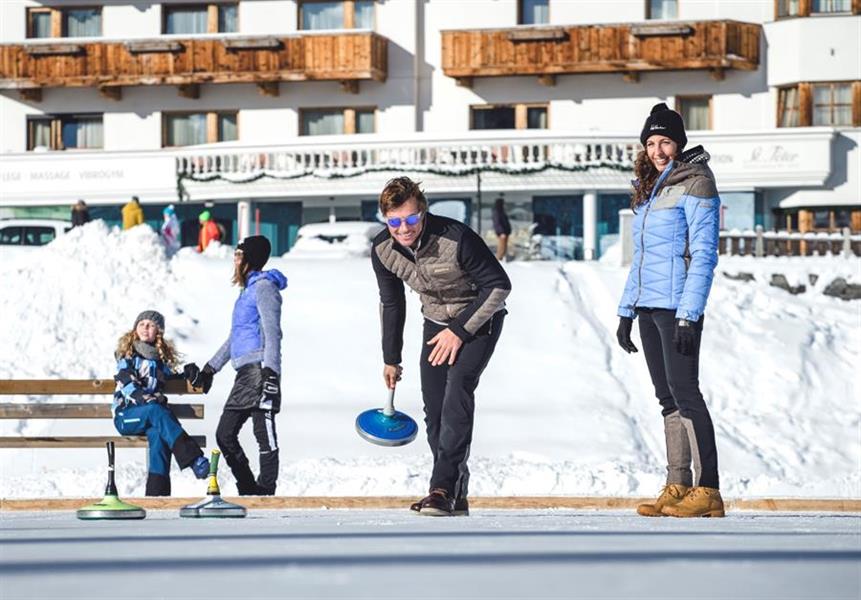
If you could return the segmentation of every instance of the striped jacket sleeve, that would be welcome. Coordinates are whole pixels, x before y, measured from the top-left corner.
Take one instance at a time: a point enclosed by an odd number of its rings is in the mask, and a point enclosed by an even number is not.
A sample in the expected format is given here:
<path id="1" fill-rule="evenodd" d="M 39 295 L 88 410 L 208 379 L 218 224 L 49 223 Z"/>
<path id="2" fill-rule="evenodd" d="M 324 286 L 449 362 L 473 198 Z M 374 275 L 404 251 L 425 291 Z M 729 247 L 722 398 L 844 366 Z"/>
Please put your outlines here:
<path id="1" fill-rule="evenodd" d="M 134 359 L 124 358 L 120 358 L 117 363 L 117 372 L 114 378 L 118 385 L 118 391 L 127 403 L 142 404 L 146 402 L 144 390 L 140 387 L 138 377 L 134 363 Z"/>
<path id="2" fill-rule="evenodd" d="M 473 337 L 480 327 L 484 324 L 498 311 L 504 307 L 505 301 L 511 290 L 511 282 L 505 270 L 482 239 L 470 229 L 466 229 L 458 245 L 458 263 L 478 289 L 478 297 L 451 321 L 448 326 L 461 340 L 467 341 Z"/>

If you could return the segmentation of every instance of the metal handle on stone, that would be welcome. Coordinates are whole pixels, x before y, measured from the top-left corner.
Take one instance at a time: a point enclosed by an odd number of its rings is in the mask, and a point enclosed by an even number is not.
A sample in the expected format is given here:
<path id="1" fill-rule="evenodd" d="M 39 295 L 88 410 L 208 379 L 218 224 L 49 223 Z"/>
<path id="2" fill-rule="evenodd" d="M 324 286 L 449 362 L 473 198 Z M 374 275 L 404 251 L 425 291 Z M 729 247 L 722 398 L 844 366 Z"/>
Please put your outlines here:
<path id="1" fill-rule="evenodd" d="M 394 405 L 394 401 L 395 389 L 393 388 L 389 391 L 389 395 L 386 404 L 383 409 L 383 413 L 386 417 L 390 417 L 394 416 L 395 412 Z"/>

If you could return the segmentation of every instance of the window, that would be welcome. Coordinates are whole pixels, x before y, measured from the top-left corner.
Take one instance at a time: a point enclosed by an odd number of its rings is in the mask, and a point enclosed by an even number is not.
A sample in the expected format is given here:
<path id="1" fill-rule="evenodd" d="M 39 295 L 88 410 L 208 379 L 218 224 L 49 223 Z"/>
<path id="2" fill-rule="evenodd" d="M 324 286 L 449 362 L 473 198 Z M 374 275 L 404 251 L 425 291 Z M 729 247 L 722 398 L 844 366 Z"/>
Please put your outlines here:
<path id="1" fill-rule="evenodd" d="M 6 227 L 0 230 L 0 245 L 20 245 L 23 237 L 23 228 L 19 226 L 12 227 Z"/>
<path id="2" fill-rule="evenodd" d="M 24 228 L 24 245 L 33 246 L 41 246 L 50 243 L 55 237 L 55 229 L 51 227 L 28 226 Z"/>
<path id="3" fill-rule="evenodd" d="M 98 37 L 102 36 L 101 7 L 74 7 L 58 8 L 41 7 L 27 9 L 27 38 L 81 37 Z"/>
<path id="4" fill-rule="evenodd" d="M 843 14 L 861 14 L 861 2 L 850 0 L 775 0 L 776 12 L 776 18 L 801 17 L 808 17 L 812 15 Z"/>
<path id="5" fill-rule="evenodd" d="M 63 115 L 32 117 L 28 119 L 28 150 L 42 149 L 55 150 L 82 149 L 98 149 L 103 147 L 103 120 L 102 115 L 91 115 Z"/>
<path id="6" fill-rule="evenodd" d="M 680 96 L 676 98 L 676 110 L 682 116 L 686 129 L 693 130 L 707 130 L 712 128 L 711 121 L 711 96 Z"/>
<path id="7" fill-rule="evenodd" d="M 236 111 L 224 111 L 222 112 L 179 113 L 165 113 L 163 120 L 163 147 L 181 146 L 233 141 L 238 139 L 238 115 Z"/>
<path id="8" fill-rule="evenodd" d="M 305 0 L 300 3 L 299 25 L 302 30 L 340 29 L 372 29 L 374 25 L 374 0 Z"/>
<path id="9" fill-rule="evenodd" d="M 301 109 L 300 114 L 300 135 L 329 135 L 374 133 L 375 129 L 375 110 L 371 108 L 326 108 L 324 109 Z"/>
<path id="10" fill-rule="evenodd" d="M 799 112 L 799 90 L 796 86 L 791 88 L 778 89 L 778 127 L 796 127 L 800 125 Z"/>
<path id="11" fill-rule="evenodd" d="M 861 81 L 849 82 L 810 83 L 806 82 L 778 90 L 778 108 L 777 123 L 778 127 L 829 126 L 835 127 L 852 126 L 856 127 L 861 126 Z"/>
<path id="12" fill-rule="evenodd" d="M 518 0 L 518 24 L 525 25 L 545 24 L 549 23 L 549 0 Z"/>
<path id="13" fill-rule="evenodd" d="M 547 105 L 541 105 L 514 104 L 515 105 L 495 105 L 475 106 L 471 107 L 471 129 L 475 130 L 494 129 L 546 129 L 548 125 Z"/>
<path id="14" fill-rule="evenodd" d="M 777 18 L 785 17 L 800 16 L 801 12 L 800 0 L 777 0 Z"/>
<path id="15" fill-rule="evenodd" d="M 829 83 L 827 84 L 813 84 L 813 126 L 852 126 L 852 88 L 850 83 Z"/>
<path id="16" fill-rule="evenodd" d="M 811 0 L 811 7 L 810 9 L 812 14 L 833 13 L 852 13 L 852 0 Z"/>
<path id="17" fill-rule="evenodd" d="M 200 4 L 178 5 L 173 6 L 165 5 L 163 9 L 163 34 L 182 34 L 229 33 L 238 32 L 238 8 L 236 3 L 204 3 Z"/>
<path id="18" fill-rule="evenodd" d="M 647 14 L 645 18 L 655 20 L 668 20 L 677 18 L 677 0 L 647 0 Z"/>

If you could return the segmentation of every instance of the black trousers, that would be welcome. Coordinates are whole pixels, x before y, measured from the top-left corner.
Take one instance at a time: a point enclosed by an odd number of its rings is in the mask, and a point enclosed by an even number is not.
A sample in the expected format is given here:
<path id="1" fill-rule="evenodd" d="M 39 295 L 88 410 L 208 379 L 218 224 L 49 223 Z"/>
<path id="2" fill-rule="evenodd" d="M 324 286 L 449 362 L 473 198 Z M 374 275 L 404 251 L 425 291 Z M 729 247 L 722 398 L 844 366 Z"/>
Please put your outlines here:
<path id="1" fill-rule="evenodd" d="M 678 410 L 687 431 L 694 465 L 694 485 L 719 489 L 718 463 L 714 429 L 709 412 L 699 387 L 698 375 L 700 346 L 704 317 L 694 324 L 696 335 L 694 352 L 688 357 L 676 351 L 673 339 L 676 318 L 674 309 L 637 309 L 642 346 L 656 395 L 662 408 L 662 415 L 666 416 Z"/>
<path id="2" fill-rule="evenodd" d="M 500 310 L 478 331 L 476 336 L 461 347 L 453 366 L 446 364 L 434 367 L 427 361 L 433 346 L 428 346 L 427 342 L 446 327 L 426 320 L 424 324 L 420 369 L 427 438 L 432 452 L 434 464 L 429 488 L 443 488 L 455 499 L 467 498 L 469 474 L 467 464 L 472 438 L 475 401 L 474 392 L 478 385 L 480 376 L 490 360 L 501 332 L 506 311 Z"/>
<path id="3" fill-rule="evenodd" d="M 239 495 L 271 495 L 275 493 L 279 468 L 279 454 L 275 424 L 275 414 L 271 411 L 266 411 L 256 408 L 235 409 L 227 408 L 223 411 L 216 432 L 216 441 L 237 482 L 237 487 Z M 258 444 L 260 455 L 260 473 L 256 481 L 250 468 L 248 459 L 239 443 L 238 436 L 240 430 L 249 417 L 252 419 L 253 431 Z"/>

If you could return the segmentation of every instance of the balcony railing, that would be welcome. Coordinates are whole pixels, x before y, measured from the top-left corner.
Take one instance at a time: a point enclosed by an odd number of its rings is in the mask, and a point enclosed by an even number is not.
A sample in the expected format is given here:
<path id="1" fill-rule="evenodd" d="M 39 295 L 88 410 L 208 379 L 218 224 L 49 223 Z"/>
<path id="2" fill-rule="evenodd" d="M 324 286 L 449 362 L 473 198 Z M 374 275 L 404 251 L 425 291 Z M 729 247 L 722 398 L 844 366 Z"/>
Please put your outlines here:
<path id="1" fill-rule="evenodd" d="M 526 136 L 511 132 L 482 135 L 472 131 L 475 140 L 417 139 L 411 141 L 378 139 L 347 142 L 321 139 L 293 145 L 273 147 L 245 147 L 233 149 L 225 146 L 208 148 L 197 147 L 177 151 L 177 173 L 179 177 L 200 180 L 215 178 L 239 181 L 264 174 L 275 177 L 289 178 L 306 175 L 329 177 L 347 176 L 369 171 L 407 170 L 432 172 L 451 175 L 463 175 L 479 171 L 518 172 L 535 172 L 550 168 L 574 171 L 597 167 L 608 167 L 626 171 L 632 169 L 637 147 L 636 142 L 628 136 L 609 137 L 571 136 L 530 131 Z"/>
<path id="2" fill-rule="evenodd" d="M 333 80 L 347 83 L 368 80 L 384 81 L 387 76 L 387 39 L 370 31 L 346 31 L 280 36 L 205 35 L 192 37 L 167 36 L 151 39 L 118 40 L 70 39 L 0 45 L 0 89 L 28 90 L 55 87 L 113 87 L 147 85 L 194 85 L 206 83 L 239 83 L 276 84 L 282 81 Z"/>
<path id="3" fill-rule="evenodd" d="M 710 21 L 572 26 L 517 27 L 504 29 L 452 30 L 442 32 L 443 71 L 448 76 L 457 78 L 467 85 L 472 77 L 534 75 L 545 78 L 563 74 L 604 73 L 624 73 L 629 80 L 635 80 L 640 72 L 679 70 L 711 70 L 715 77 L 721 78 L 725 69 L 755 70 L 759 63 L 760 25 L 727 20 Z"/>

